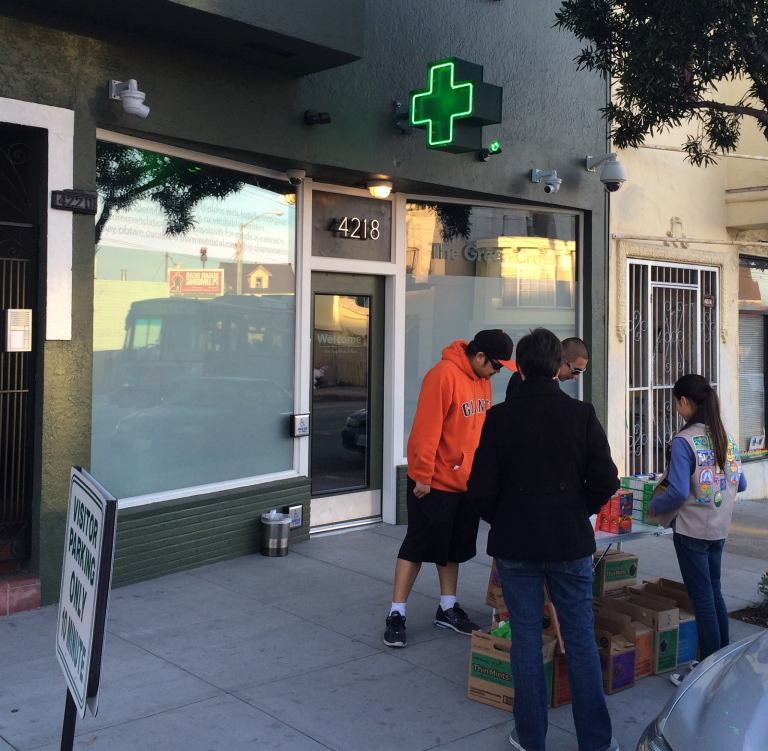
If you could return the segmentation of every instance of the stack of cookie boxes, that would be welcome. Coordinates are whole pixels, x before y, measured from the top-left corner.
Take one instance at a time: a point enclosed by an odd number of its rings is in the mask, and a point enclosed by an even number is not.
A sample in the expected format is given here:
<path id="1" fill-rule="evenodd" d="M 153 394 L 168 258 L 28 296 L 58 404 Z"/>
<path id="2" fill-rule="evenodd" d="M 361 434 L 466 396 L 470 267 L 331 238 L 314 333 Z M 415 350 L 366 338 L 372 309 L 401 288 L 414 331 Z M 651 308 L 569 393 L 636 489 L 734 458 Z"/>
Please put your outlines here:
<path id="1" fill-rule="evenodd" d="M 648 509 L 652 495 L 658 484 L 659 480 L 655 475 L 637 475 L 629 477 L 625 477 L 621 479 L 621 488 L 632 492 L 632 519 L 645 523 L 647 521 Z"/>

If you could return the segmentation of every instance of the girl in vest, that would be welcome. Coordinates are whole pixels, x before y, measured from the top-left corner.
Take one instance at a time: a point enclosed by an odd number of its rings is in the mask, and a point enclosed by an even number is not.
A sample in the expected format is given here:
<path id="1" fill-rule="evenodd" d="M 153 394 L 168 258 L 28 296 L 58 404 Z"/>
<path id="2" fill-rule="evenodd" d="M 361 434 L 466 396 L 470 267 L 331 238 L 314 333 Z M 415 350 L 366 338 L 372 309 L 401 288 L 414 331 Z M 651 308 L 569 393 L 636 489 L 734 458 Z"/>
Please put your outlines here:
<path id="1" fill-rule="evenodd" d="M 720 414 L 719 401 L 715 391 L 703 376 L 687 373 L 674 384 L 673 392 L 675 409 L 685 421 L 684 427 L 672 440 L 668 467 L 651 502 L 649 511 L 653 519 L 674 529 L 673 540 L 682 576 L 695 611 L 700 656 L 702 660 L 729 643 L 728 615 L 721 591 L 721 559 L 724 543 L 729 531 L 736 493 L 747 489 L 737 447 L 725 430 Z M 669 678 L 679 686 L 688 671 L 673 673 Z"/>

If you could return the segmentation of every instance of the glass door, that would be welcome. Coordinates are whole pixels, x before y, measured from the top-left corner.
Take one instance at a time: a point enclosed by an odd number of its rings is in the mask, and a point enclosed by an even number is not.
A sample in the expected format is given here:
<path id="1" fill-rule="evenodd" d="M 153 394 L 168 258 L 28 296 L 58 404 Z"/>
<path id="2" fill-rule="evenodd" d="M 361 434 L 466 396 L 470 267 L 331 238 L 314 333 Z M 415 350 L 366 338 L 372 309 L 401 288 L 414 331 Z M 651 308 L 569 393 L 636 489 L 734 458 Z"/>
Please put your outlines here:
<path id="1" fill-rule="evenodd" d="M 312 277 L 313 294 L 311 432 L 310 467 L 313 527 L 355 522 L 380 516 L 383 368 L 383 281 L 376 277 L 315 272 Z"/>

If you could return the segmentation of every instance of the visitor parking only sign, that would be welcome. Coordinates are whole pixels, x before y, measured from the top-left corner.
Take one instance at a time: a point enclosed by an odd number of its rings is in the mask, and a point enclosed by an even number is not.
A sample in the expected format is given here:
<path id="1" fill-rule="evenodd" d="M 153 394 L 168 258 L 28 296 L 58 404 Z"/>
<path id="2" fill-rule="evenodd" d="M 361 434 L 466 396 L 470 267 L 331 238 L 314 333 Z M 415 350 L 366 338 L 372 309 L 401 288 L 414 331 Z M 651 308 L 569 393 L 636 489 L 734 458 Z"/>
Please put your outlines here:
<path id="1" fill-rule="evenodd" d="M 82 469 L 73 466 L 71 473 L 69 500 L 65 531 L 64 552 L 56 638 L 56 654 L 66 679 L 69 691 L 81 718 L 85 716 L 86 705 L 95 716 L 98 708 L 98 693 L 108 598 L 111 580 L 117 508 L 117 501 L 98 482 Z"/>

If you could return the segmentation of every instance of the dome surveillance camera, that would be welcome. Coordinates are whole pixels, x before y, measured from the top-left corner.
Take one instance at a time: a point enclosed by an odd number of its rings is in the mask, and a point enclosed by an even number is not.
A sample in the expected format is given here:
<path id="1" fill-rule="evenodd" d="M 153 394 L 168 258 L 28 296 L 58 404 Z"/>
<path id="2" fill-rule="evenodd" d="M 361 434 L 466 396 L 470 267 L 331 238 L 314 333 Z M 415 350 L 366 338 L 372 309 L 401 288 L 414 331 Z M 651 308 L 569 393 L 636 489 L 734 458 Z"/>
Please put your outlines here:
<path id="1" fill-rule="evenodd" d="M 538 169 L 533 169 L 531 173 L 531 181 L 535 183 L 544 183 L 544 191 L 546 194 L 550 194 L 558 192 L 562 183 L 562 179 L 558 178 L 556 170 L 550 170 L 546 171 Z"/>
<path id="2" fill-rule="evenodd" d="M 286 169 L 286 175 L 290 184 L 294 186 L 298 186 L 302 184 L 302 183 L 305 178 L 306 174 L 305 170 L 299 169 Z"/>
<path id="3" fill-rule="evenodd" d="M 626 170 L 619 160 L 618 156 L 615 152 L 611 152 L 602 157 L 587 156 L 585 166 L 588 171 L 595 172 L 598 165 L 603 164 L 600 174 L 600 180 L 608 192 L 616 192 L 627 179 Z"/>
<path id="4" fill-rule="evenodd" d="M 150 108 L 143 103 L 145 98 L 145 93 L 139 90 L 136 79 L 130 79 L 126 82 L 112 80 L 110 83 L 110 98 L 120 100 L 124 111 L 128 114 L 135 115 L 142 118 L 146 118 L 150 112 Z"/>

